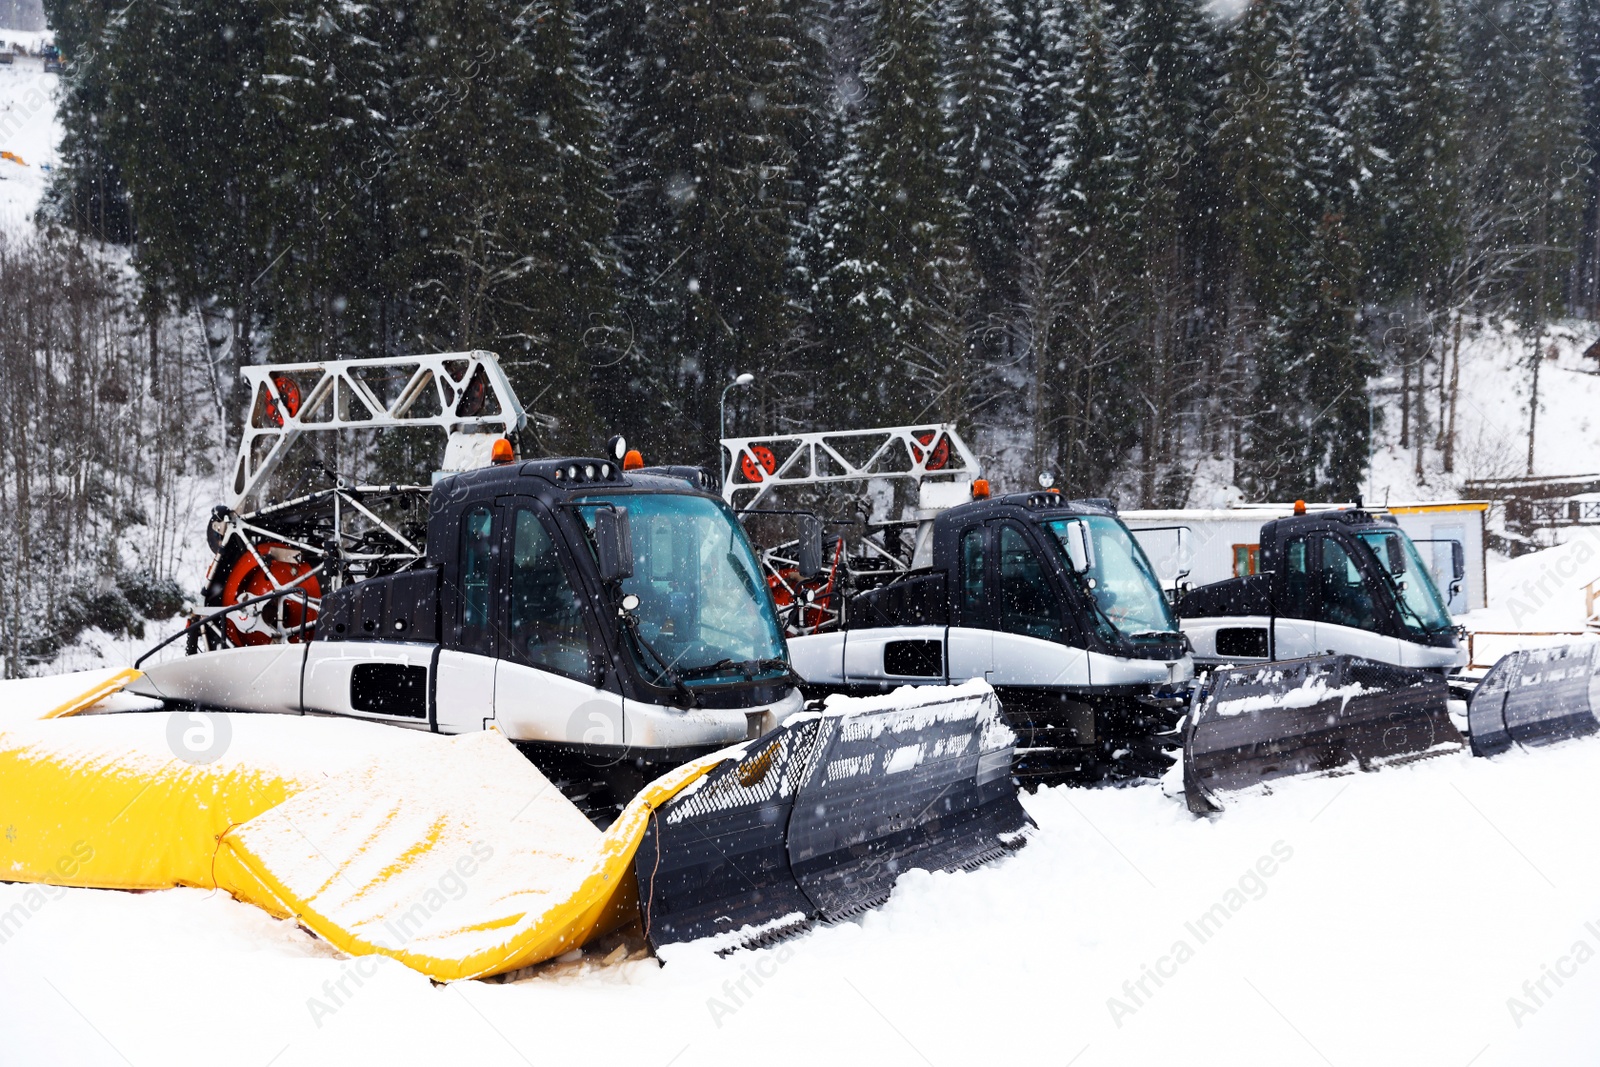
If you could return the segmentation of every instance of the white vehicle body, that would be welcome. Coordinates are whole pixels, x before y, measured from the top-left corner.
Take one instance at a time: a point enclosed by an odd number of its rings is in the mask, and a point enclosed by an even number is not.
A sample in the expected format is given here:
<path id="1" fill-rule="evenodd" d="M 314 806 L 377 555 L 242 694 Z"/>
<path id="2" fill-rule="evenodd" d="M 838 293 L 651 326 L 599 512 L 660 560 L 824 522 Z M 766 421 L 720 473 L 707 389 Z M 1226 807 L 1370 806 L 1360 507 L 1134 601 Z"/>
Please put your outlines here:
<path id="1" fill-rule="evenodd" d="M 777 703 L 731 710 L 662 706 L 632 700 L 571 678 L 505 660 L 445 649 L 433 644 L 385 641 L 313 642 L 302 644 L 257 645 L 209 652 L 153 665 L 127 691 L 175 703 L 247 712 L 337 715 L 452 735 L 494 728 L 513 741 L 540 744 L 641 748 L 651 750 L 722 746 L 753 738 L 776 728 L 802 709 L 801 695 L 792 687 Z"/>

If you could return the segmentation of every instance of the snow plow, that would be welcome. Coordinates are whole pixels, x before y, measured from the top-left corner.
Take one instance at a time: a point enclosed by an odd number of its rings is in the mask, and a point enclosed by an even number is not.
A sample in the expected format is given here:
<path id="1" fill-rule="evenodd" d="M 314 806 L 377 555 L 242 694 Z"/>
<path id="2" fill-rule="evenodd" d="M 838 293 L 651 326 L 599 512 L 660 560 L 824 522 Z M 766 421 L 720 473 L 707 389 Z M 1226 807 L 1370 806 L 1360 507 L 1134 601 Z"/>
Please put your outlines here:
<path id="1" fill-rule="evenodd" d="M 948 870 L 974 867 L 1019 846 L 1031 821 L 1021 809 L 1010 773 L 1012 736 L 1004 724 L 992 689 L 982 683 L 842 702 L 848 713 L 803 717 L 745 748 L 741 759 L 725 762 L 653 813 L 636 865 L 644 933 L 654 946 L 715 936 L 730 945 L 757 943 L 824 922 L 839 921 L 886 900 L 900 872 L 913 868 Z"/>
<path id="2" fill-rule="evenodd" d="M 1355 508 L 1310 513 L 1301 515 L 1264 522 L 1259 533 L 1259 572 L 1194 588 L 1177 600 L 1177 615 L 1201 665 L 1238 664 L 1332 653 L 1352 655 L 1405 667 L 1448 673 L 1467 663 L 1446 604 L 1413 542 L 1390 517 Z M 1454 560 L 1457 581 L 1465 564 L 1457 549 Z"/>
<path id="3" fill-rule="evenodd" d="M 758 563 L 734 518 L 691 469 L 622 469 L 621 456 L 522 460 L 511 440 L 526 418 L 492 354 L 476 353 L 247 368 L 257 394 L 232 475 L 230 502 L 216 510 L 208 533 L 215 556 L 206 591 L 209 612 L 186 628 L 187 656 L 149 664 L 130 691 L 178 706 L 345 716 L 442 733 L 497 729 L 596 816 L 613 815 L 647 780 L 692 759 L 768 732 L 802 709 L 781 632 L 760 580 Z M 321 455 L 292 467 L 291 447 L 312 432 L 417 428 L 448 432 L 444 467 L 432 486 L 357 482 L 333 475 Z M 272 500 L 273 475 L 296 486 Z M 319 476 L 335 484 L 306 493 L 300 487 Z"/>
<path id="4" fill-rule="evenodd" d="M 1465 663 L 1450 616 L 1413 544 L 1392 520 L 1357 508 L 1307 513 L 1297 504 L 1295 517 L 1271 520 L 1260 527 L 1259 572 L 1202 586 L 1177 597 L 1176 614 L 1200 664 L 1213 668 L 1198 688 L 1183 731 L 1184 790 L 1189 809 L 1199 813 L 1221 810 L 1217 794 L 1288 775 L 1375 767 L 1460 749 L 1463 738 L 1449 716 L 1447 673 Z"/>
<path id="5" fill-rule="evenodd" d="M 1217 793 L 1251 788 L 1263 782 L 1289 775 L 1377 769 L 1381 766 L 1461 750 L 1463 738 L 1448 714 L 1448 687 L 1442 676 L 1350 656 L 1338 655 L 1285 660 L 1263 665 L 1218 669 L 1199 692 L 1185 724 L 1183 744 L 1183 784 L 1188 810 L 1201 815 L 1223 810 Z"/>
<path id="6" fill-rule="evenodd" d="M 943 684 L 981 677 L 997 688 L 1008 724 L 1019 734 L 1015 774 L 1029 783 L 1090 782 L 1160 776 L 1170 765 L 1193 671 L 1187 647 L 1144 554 L 1107 501 L 1074 501 L 1049 490 L 992 497 L 972 454 L 951 425 L 930 425 L 723 441 L 733 459 L 723 493 L 749 527 L 803 511 L 766 508 L 783 491 L 810 493 L 810 506 L 846 488 L 867 496 L 894 485 L 916 493 L 900 518 L 835 522 L 847 531 L 829 546 L 770 542 L 764 557 L 770 582 L 795 604 L 788 646 L 807 693 L 868 694 L 908 684 Z M 815 580 L 798 561 L 806 556 L 820 564 Z M 825 521 L 813 512 L 809 526 L 817 537 Z"/>
<path id="7" fill-rule="evenodd" d="M 847 916 L 884 899 L 903 870 L 973 867 L 1017 845 L 1028 823 L 1009 773 L 1014 745 L 990 688 L 904 690 L 869 700 L 805 707 L 759 563 L 736 519 L 699 468 L 625 466 L 620 438 L 608 458 L 519 459 L 512 438 L 526 418 L 490 352 L 247 368 L 255 397 L 225 504 L 212 514 L 206 611 L 139 660 L 137 668 L 54 710 L 76 716 L 119 686 L 178 715 L 243 712 L 358 720 L 423 734 L 493 735 L 508 741 L 606 835 L 604 881 L 579 890 L 567 882 L 518 892 L 569 895 L 555 933 L 545 921 L 495 967 L 525 966 L 617 924 L 637 894 L 648 938 L 655 946 L 717 934 L 735 944 Z M 431 486 L 356 482 L 333 473 L 327 451 L 295 463 L 288 450 L 310 431 L 420 428 L 447 432 L 446 464 Z M 257 855 L 232 888 L 237 894 L 301 916 L 326 906 L 356 910 L 322 914 L 331 941 L 383 948 L 349 926 L 376 921 L 356 903 L 326 900 L 325 870 L 286 875 Z M 256 841 L 272 816 L 253 782 L 238 815 L 208 840 Z M 127 872 L 83 884 L 201 884 L 202 856 L 181 874 L 152 872 L 130 853 Z M 196 803 L 191 785 L 139 763 L 171 805 Z M 270 795 L 301 810 L 294 824 L 320 819 L 326 800 L 302 800 L 285 784 Z M 435 960 L 422 968 L 451 977 L 494 972 Z M 645 837 L 650 867 L 617 881 L 638 847 Z M 394 863 L 435 846 L 397 840 Z M 517 854 L 545 854 L 532 838 L 506 847 Z M 100 773 L 64 760 L 61 774 Z M 531 879 L 556 878 L 542 859 Z M 516 924 L 488 914 L 485 929 Z M 295 486 L 274 496 L 275 475 Z M 350 836 L 336 820 L 327 836 Z M 320 476 L 333 485 L 304 492 Z"/>
<path id="8" fill-rule="evenodd" d="M 1492 756 L 1508 750 L 1513 745 L 1538 746 L 1595 733 L 1600 727 L 1600 641 L 1517 651 L 1499 660 L 1477 686 L 1469 703 L 1468 723 L 1473 755 Z"/>

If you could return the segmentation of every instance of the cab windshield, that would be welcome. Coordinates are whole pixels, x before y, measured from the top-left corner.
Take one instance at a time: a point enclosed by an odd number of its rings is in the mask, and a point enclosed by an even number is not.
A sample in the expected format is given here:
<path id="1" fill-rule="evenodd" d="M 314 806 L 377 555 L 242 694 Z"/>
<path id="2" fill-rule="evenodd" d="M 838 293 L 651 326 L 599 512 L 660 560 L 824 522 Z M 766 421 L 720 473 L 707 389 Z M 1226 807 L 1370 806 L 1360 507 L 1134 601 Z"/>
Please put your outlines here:
<path id="1" fill-rule="evenodd" d="M 769 679 L 787 674 L 786 649 L 757 560 L 738 522 L 719 502 L 702 497 L 676 494 L 633 494 L 610 497 L 585 497 L 578 506 L 592 533 L 595 512 L 607 505 L 628 511 L 634 560 L 632 576 L 621 583 L 622 593 L 638 596 L 637 631 L 649 649 L 635 649 L 639 664 L 653 684 L 672 687 L 675 678 L 691 686 L 756 678 Z"/>
<path id="2" fill-rule="evenodd" d="M 1397 529 L 1364 531 L 1358 535 L 1371 549 L 1396 590 L 1396 598 L 1406 627 L 1424 632 L 1437 632 L 1449 629 L 1452 625 L 1451 616 L 1415 546 L 1405 533 Z"/>
<path id="3" fill-rule="evenodd" d="M 1151 565 L 1138 543 L 1118 519 L 1107 515 L 1090 515 L 1080 517 L 1047 521 L 1044 525 L 1050 530 L 1070 573 L 1077 573 L 1072 565 L 1068 542 L 1072 526 L 1080 523 L 1086 525 L 1093 551 L 1088 568 L 1081 575 L 1101 613 L 1124 636 L 1135 638 L 1170 635 L 1178 629 Z"/>

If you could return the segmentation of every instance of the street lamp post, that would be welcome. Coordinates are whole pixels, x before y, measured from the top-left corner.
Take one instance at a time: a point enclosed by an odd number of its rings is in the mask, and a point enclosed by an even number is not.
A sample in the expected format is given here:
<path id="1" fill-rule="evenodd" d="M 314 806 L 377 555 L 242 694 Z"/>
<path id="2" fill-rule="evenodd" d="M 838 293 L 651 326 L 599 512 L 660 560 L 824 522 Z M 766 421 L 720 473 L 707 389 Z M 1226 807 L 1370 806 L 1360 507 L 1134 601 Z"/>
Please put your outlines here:
<path id="1" fill-rule="evenodd" d="M 755 382 L 755 376 L 750 373 L 741 373 L 722 391 L 719 403 L 719 451 L 723 448 L 721 441 L 726 438 L 726 400 L 729 392 L 735 388 L 747 386 Z M 724 482 L 731 473 L 731 465 L 724 468 Z M 731 464 L 731 454 L 727 463 Z"/>

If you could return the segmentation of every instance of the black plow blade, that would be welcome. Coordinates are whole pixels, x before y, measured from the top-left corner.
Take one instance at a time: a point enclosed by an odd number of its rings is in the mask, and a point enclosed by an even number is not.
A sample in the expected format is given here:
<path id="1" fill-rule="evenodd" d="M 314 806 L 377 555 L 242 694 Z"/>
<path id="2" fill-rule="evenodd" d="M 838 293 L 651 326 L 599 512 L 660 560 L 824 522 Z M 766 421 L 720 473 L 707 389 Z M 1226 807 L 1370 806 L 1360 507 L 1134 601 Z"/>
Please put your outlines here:
<path id="1" fill-rule="evenodd" d="M 1188 808 L 1199 815 L 1222 810 L 1216 792 L 1244 788 L 1273 778 L 1357 767 L 1365 771 L 1381 764 L 1459 749 L 1463 739 L 1448 715 L 1448 688 L 1442 676 L 1348 656 L 1324 656 L 1220 670 L 1213 675 L 1207 692 L 1196 700 L 1185 729 L 1183 777 Z"/>
<path id="2" fill-rule="evenodd" d="M 1468 725 L 1473 755 L 1490 756 L 1506 751 L 1514 743 L 1535 746 L 1595 733 L 1600 726 L 1595 715 L 1600 708 L 1600 642 L 1588 642 L 1555 647 L 1517 651 L 1499 660 L 1474 692 L 1469 705 Z"/>
<path id="3" fill-rule="evenodd" d="M 643 925 L 653 947 L 710 937 L 724 939 L 730 949 L 776 939 L 820 921 L 837 921 L 886 900 L 899 874 L 909 869 L 948 870 L 974 867 L 1020 845 L 1031 821 L 1021 807 L 1010 771 L 1013 739 L 992 692 L 948 695 L 910 706 L 899 695 L 851 702 L 846 709 L 803 718 L 744 746 L 743 755 L 720 764 L 699 783 L 663 806 L 653 817 L 635 858 Z"/>

